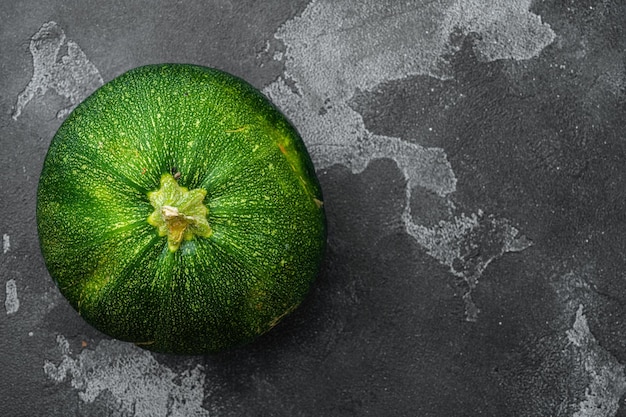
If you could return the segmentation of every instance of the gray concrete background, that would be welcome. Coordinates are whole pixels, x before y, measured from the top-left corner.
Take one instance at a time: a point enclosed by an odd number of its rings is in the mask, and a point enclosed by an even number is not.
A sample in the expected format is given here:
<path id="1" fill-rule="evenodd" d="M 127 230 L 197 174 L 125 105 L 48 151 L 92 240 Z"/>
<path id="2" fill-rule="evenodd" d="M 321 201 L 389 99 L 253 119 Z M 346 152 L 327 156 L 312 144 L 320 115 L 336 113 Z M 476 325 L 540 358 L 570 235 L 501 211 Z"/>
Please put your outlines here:
<path id="1" fill-rule="evenodd" d="M 392 1 L 88 1 L 3 1 L 0 10 L 0 213 L 0 308 L 0 415 L 99 416 L 626 416 L 626 347 L 626 138 L 624 132 L 626 108 L 626 4 L 622 1 L 449 0 L 396 2 Z M 294 314 L 253 345 L 217 356 L 182 357 L 154 354 L 104 336 L 85 324 L 62 298 L 45 270 L 38 246 L 34 214 L 37 180 L 48 144 L 67 113 L 98 86 L 133 67 L 156 62 L 188 62 L 220 68 L 243 77 L 270 96 L 300 130 L 314 160 L 324 191 L 329 224 L 329 248 L 323 271 L 308 300 Z"/>

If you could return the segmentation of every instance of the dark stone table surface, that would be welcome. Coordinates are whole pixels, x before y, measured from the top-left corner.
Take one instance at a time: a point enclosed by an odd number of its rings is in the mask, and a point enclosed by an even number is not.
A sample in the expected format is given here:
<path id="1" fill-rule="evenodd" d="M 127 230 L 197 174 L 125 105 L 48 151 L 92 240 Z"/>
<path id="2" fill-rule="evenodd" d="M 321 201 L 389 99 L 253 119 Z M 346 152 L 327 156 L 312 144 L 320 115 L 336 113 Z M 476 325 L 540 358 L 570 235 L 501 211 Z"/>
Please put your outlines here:
<path id="1" fill-rule="evenodd" d="M 626 1 L 610 0 L 286 1 L 157 1 L 3 1 L 0 10 L 0 236 L 0 416 L 554 416 L 593 417 L 626 416 L 626 150 Z M 38 246 L 34 209 L 38 176 L 51 138 L 68 113 L 97 87 L 133 67 L 158 62 L 189 62 L 219 68 L 244 78 L 267 94 L 299 129 L 312 155 L 324 192 L 329 229 L 328 252 L 321 273 L 307 300 L 300 308 L 255 344 L 215 356 L 174 356 L 155 354 L 103 335 L 85 323 L 59 293 L 46 270 Z"/>

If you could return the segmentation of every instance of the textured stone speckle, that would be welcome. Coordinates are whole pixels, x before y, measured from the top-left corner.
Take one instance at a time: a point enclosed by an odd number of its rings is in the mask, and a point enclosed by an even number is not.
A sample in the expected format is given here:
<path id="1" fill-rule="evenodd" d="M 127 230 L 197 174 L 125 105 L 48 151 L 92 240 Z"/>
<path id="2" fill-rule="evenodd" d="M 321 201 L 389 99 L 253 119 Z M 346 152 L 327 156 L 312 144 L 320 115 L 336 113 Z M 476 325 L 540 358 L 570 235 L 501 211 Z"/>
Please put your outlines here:
<path id="1" fill-rule="evenodd" d="M 605 417 L 614 416 L 618 410 L 621 397 L 626 393 L 626 375 L 624 375 L 624 365 L 621 364 L 600 346 L 591 332 L 586 318 L 584 314 L 584 307 L 582 303 L 577 310 L 572 328 L 567 331 L 568 340 L 576 347 L 577 364 L 582 367 L 587 374 L 589 382 L 584 394 L 584 398 L 579 404 L 579 408 L 572 417 Z"/>
<path id="2" fill-rule="evenodd" d="M 7 233 L 3 234 L 2 241 L 3 253 L 5 254 L 9 251 L 11 246 L 10 243 L 10 237 Z"/>
<path id="3" fill-rule="evenodd" d="M 15 279 L 9 279 L 6 283 L 6 295 L 4 304 L 5 304 L 6 313 L 9 315 L 14 314 L 17 312 L 20 306 L 20 303 L 17 290 L 17 285 Z"/>

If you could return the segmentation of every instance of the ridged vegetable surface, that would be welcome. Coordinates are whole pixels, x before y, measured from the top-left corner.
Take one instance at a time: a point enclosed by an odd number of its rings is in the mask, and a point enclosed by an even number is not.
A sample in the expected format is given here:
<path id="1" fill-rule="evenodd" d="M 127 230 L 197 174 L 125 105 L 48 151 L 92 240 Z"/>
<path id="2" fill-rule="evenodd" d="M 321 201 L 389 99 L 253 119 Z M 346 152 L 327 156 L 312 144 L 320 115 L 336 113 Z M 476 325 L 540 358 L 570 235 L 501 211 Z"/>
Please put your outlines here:
<path id="1" fill-rule="evenodd" d="M 155 351 L 186 354 L 215 352 L 250 342 L 269 329 L 302 302 L 317 274 L 325 247 L 326 233 L 322 194 L 309 156 L 295 128 L 264 96 L 243 80 L 218 70 L 186 64 L 164 64 L 136 68 L 105 84 L 75 109 L 59 128 L 47 153 L 38 188 L 37 219 L 40 242 L 46 266 L 62 293 L 85 320 L 106 334 Z"/>

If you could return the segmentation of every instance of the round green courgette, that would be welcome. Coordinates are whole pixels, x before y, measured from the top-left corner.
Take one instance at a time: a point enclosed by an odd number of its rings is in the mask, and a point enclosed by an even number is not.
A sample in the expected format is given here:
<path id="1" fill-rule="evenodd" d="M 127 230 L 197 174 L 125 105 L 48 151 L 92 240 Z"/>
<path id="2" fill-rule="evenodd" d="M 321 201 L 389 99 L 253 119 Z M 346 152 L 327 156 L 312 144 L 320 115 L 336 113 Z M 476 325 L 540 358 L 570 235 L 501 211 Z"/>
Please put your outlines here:
<path id="1" fill-rule="evenodd" d="M 269 330 L 303 301 L 318 272 L 326 244 L 326 224 L 321 190 L 310 157 L 297 131 L 269 100 L 244 80 L 215 69 L 185 64 L 161 64 L 135 68 L 99 88 L 70 114 L 51 141 L 39 182 L 37 201 L 37 222 L 41 248 L 48 270 L 63 295 L 87 322 L 109 336 L 155 351 L 182 354 L 212 353 L 245 344 Z"/>

